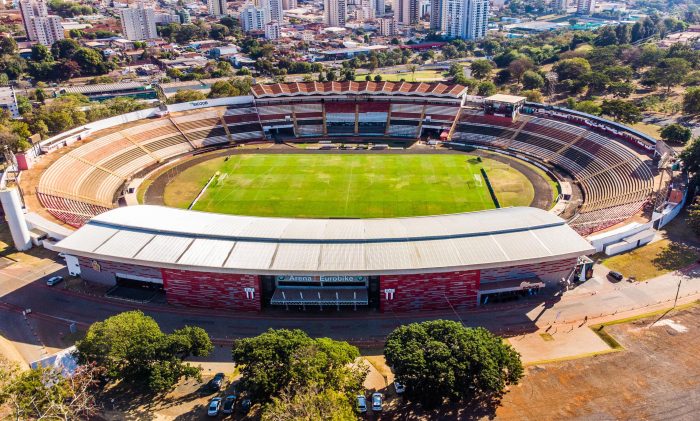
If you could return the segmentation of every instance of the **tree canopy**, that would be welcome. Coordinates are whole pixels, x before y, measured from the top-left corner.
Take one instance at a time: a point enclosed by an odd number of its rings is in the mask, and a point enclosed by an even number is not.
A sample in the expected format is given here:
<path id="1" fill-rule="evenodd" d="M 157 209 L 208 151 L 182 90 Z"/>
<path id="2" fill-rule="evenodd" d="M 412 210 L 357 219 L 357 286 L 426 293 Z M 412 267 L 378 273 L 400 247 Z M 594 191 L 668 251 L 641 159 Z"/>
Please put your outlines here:
<path id="1" fill-rule="evenodd" d="M 251 393 L 254 399 L 261 401 L 269 401 L 273 396 L 277 396 L 285 390 L 299 390 L 305 387 L 314 387 L 320 390 L 329 389 L 345 393 L 359 390 L 366 375 L 366 370 L 362 367 L 352 364 L 359 355 L 359 350 L 345 342 L 337 341 L 327 338 L 311 338 L 301 330 L 272 329 L 255 337 L 235 340 L 232 349 L 233 360 L 241 369 L 241 385 Z"/>
<path id="2" fill-rule="evenodd" d="M 692 131 L 688 128 L 676 123 L 674 123 L 666 126 L 661 130 L 660 135 L 663 140 L 667 141 L 672 143 L 683 144 L 687 143 L 690 139 L 692 135 Z"/>
<path id="3" fill-rule="evenodd" d="M 407 397 L 429 406 L 439 405 L 446 398 L 462 400 L 487 400 L 499 396 L 507 385 L 516 384 L 523 374 L 523 368 L 518 353 L 501 339 L 482 328 L 466 328 L 457 322 L 444 320 L 435 320 L 401 326 L 392 332 L 387 338 L 384 352 L 387 362 L 393 369 L 397 380 L 405 384 Z"/>
<path id="4" fill-rule="evenodd" d="M 187 326 L 170 334 L 163 333 L 155 320 L 139 311 L 130 311 L 109 318 L 102 322 L 97 322 L 90 326 L 84 339 L 78 342 L 76 354 L 79 364 L 92 364 L 104 369 L 106 377 L 113 380 L 119 380 L 131 385 L 145 388 L 153 392 L 160 392 L 168 390 L 182 378 L 199 377 L 201 368 L 182 363 L 189 356 L 204 357 L 214 349 L 207 333 L 201 328 Z"/>

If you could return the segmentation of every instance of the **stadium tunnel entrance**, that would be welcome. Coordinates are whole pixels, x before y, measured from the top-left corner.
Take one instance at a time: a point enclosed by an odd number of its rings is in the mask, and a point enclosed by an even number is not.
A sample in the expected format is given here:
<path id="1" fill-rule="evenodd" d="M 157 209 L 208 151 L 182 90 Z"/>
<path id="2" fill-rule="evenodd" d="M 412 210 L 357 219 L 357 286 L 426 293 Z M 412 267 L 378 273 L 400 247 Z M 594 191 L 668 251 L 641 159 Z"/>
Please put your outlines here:
<path id="1" fill-rule="evenodd" d="M 261 276 L 262 302 L 262 307 L 281 307 L 304 310 L 308 308 L 334 308 L 338 310 L 350 308 L 356 309 L 360 308 L 379 309 L 379 276 L 332 276 L 280 275 L 278 276 Z"/>

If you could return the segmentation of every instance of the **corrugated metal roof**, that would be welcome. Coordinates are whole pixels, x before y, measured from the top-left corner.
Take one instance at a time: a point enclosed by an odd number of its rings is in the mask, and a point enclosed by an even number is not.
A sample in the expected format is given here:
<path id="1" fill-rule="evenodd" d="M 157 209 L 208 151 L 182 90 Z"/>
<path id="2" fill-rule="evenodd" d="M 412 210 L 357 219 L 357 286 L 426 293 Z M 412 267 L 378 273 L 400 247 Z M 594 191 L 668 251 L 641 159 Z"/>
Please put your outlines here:
<path id="1" fill-rule="evenodd" d="M 56 245 L 56 249 L 68 254 L 149 266 L 202 271 L 267 274 L 343 274 L 416 273 L 433 271 L 466 270 L 517 264 L 534 263 L 589 254 L 595 251 L 588 242 L 573 231 L 563 220 L 551 213 L 535 208 L 520 207 L 459 214 L 404 218 L 347 220 L 270 218 L 213 214 L 155 206 L 131 206 L 112 210 L 97 216 L 77 231 Z"/>

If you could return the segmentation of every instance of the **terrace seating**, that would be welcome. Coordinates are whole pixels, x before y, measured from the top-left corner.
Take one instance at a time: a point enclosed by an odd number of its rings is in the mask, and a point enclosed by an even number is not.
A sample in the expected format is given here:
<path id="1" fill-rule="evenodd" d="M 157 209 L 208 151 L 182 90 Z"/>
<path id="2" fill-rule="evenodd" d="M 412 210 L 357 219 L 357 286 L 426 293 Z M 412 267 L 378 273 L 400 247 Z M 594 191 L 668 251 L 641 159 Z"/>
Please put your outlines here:
<path id="1" fill-rule="evenodd" d="M 475 114 L 463 113 L 452 139 L 458 143 L 466 143 L 515 151 L 558 166 L 570 174 L 584 192 L 585 201 L 572 225 L 582 233 L 588 234 L 625 220 L 638 212 L 653 188 L 653 175 L 651 170 L 639 156 L 628 148 L 616 141 L 576 126 L 543 118 L 531 118 L 525 123 Z"/>
<path id="2" fill-rule="evenodd" d="M 79 226 L 92 217 L 113 207 L 121 188 L 134 174 L 144 170 L 166 159 L 190 152 L 195 148 L 228 142 L 229 138 L 221 123 L 221 119 L 217 112 L 205 112 L 163 119 L 143 121 L 138 125 L 100 136 L 89 142 L 76 148 L 58 159 L 42 175 L 37 187 L 38 198 L 51 214 L 70 225 Z M 246 118 L 231 125 L 231 139 L 238 141 L 259 139 L 263 136 L 256 114 L 255 123 Z M 241 114 L 229 109 L 230 117 L 250 115 L 252 109 L 238 109 Z"/>

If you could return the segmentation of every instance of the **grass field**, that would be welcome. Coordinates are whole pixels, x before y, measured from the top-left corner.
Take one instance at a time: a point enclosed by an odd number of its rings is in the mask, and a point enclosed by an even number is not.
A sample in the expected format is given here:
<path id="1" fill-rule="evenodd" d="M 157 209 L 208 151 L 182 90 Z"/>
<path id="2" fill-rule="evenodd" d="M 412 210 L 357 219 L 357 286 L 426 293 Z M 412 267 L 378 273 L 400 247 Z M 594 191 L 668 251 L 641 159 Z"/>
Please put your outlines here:
<path id="1" fill-rule="evenodd" d="M 439 71 L 427 70 L 422 71 L 416 71 L 415 73 L 409 72 L 398 73 L 380 74 L 382 78 L 382 81 L 395 82 L 399 81 L 402 79 L 407 82 L 423 82 L 442 81 L 446 79 L 445 73 Z M 355 81 L 366 81 L 366 74 L 356 75 Z M 373 79 L 377 74 L 371 74 Z"/>
<path id="2" fill-rule="evenodd" d="M 212 159 L 184 170 L 165 188 L 164 201 L 167 206 L 187 208 L 213 174 L 219 173 L 193 209 L 211 212 L 247 215 L 299 217 L 395 217 L 440 214 L 490 209 L 495 207 L 480 173 L 480 168 L 485 168 L 502 207 L 529 205 L 535 196 L 533 186 L 524 175 L 505 164 L 489 159 L 478 162 L 476 158 L 468 155 L 346 154 L 243 154 L 230 156 L 227 162 L 222 158 Z"/>

